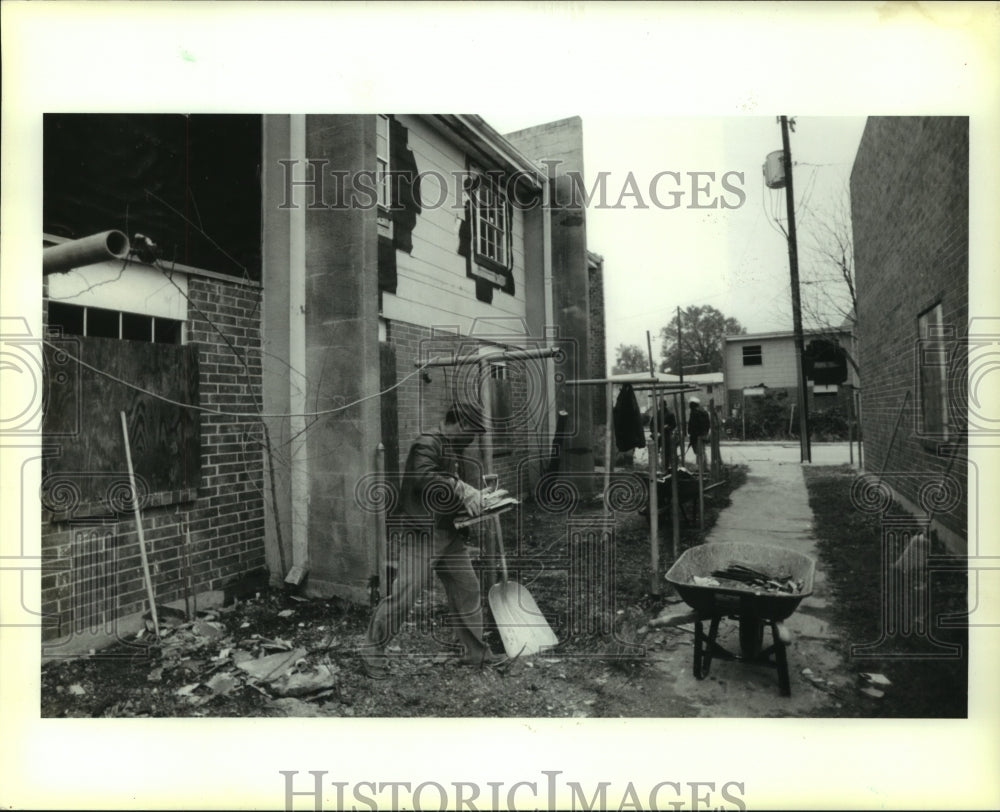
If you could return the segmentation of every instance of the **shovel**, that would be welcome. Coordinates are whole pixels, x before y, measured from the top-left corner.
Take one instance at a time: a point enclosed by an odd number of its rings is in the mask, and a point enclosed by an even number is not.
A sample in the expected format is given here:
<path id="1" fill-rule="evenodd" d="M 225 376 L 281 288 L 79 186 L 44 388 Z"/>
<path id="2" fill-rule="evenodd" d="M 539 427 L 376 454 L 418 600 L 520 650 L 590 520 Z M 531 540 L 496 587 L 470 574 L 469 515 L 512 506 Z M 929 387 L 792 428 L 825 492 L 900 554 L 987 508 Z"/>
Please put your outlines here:
<path id="1" fill-rule="evenodd" d="M 510 657 L 529 656 L 554 646 L 559 642 L 529 591 L 518 583 L 508 580 L 508 575 L 499 516 L 493 516 L 494 533 L 500 556 L 502 579 L 491 587 L 488 596 L 488 601 L 506 652 Z"/>

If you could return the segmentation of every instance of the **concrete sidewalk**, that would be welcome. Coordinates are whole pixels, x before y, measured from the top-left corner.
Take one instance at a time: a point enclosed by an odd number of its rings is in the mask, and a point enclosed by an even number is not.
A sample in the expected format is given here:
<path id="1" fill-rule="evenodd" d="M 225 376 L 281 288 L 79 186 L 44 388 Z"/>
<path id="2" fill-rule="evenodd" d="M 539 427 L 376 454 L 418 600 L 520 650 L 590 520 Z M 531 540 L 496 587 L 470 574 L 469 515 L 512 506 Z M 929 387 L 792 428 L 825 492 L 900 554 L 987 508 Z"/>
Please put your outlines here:
<path id="1" fill-rule="evenodd" d="M 798 444 L 723 444 L 722 455 L 725 464 L 743 464 L 749 467 L 748 481 L 731 494 L 731 504 L 721 512 L 705 543 L 748 542 L 784 547 L 806 554 L 817 562 L 813 594 L 803 600 L 785 623 L 793 638 L 787 652 L 792 689 L 791 698 L 778 697 L 775 671 L 739 662 L 714 662 L 710 676 L 704 680 L 695 680 L 688 670 L 674 672 L 675 690 L 691 701 L 697 715 L 728 716 L 795 716 L 815 714 L 820 708 L 836 716 L 836 704 L 828 690 L 835 685 L 843 685 L 852 678 L 836 643 L 841 636 L 832 621 L 832 595 L 818 552 Z M 848 462 L 847 443 L 812 447 L 813 464 L 834 465 Z M 720 628 L 720 643 L 730 650 L 738 649 L 735 622 L 725 621 Z"/>

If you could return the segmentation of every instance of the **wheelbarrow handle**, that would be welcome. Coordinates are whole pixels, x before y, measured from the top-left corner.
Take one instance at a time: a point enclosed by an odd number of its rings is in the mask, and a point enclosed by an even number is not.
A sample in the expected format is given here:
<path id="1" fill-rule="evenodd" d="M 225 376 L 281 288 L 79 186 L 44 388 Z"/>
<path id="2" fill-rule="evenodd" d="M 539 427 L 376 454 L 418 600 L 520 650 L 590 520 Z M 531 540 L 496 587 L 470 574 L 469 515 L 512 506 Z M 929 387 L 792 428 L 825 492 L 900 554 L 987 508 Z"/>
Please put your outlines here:
<path id="1" fill-rule="evenodd" d="M 502 535 L 500 520 L 499 515 L 492 516 L 494 530 L 494 534 L 500 559 L 502 578 L 502 582 L 506 583 L 508 579 L 508 573 Z"/>

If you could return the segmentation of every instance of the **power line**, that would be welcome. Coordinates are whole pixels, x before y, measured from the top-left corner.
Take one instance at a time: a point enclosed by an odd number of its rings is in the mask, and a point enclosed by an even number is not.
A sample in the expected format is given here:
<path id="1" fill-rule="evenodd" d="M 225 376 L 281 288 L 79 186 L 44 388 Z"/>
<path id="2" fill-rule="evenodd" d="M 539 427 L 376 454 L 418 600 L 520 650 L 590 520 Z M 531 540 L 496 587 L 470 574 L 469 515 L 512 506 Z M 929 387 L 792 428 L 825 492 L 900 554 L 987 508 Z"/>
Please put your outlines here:
<path id="1" fill-rule="evenodd" d="M 62 347 L 57 346 L 46 339 L 42 339 L 42 343 L 54 351 L 63 355 L 81 366 L 115 382 L 169 404 L 213 415 L 249 420 L 265 418 L 270 419 L 280 419 L 296 417 L 313 418 L 338 413 L 359 404 L 386 394 L 399 387 L 406 381 L 441 359 L 440 355 L 436 356 L 386 389 L 360 398 L 347 404 L 329 409 L 300 413 L 229 412 L 174 400 L 163 395 L 153 392 L 96 367 L 75 356 Z"/>

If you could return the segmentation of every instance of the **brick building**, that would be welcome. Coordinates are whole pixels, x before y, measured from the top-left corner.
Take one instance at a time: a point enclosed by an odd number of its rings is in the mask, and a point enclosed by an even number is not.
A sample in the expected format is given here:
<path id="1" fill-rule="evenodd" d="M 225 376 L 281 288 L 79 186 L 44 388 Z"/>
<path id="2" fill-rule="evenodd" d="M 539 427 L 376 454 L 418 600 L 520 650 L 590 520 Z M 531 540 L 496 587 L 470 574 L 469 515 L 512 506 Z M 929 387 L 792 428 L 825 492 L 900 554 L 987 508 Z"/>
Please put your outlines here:
<path id="1" fill-rule="evenodd" d="M 120 496 L 124 460 L 118 412 L 127 411 L 157 603 L 214 599 L 255 573 L 277 584 L 298 566 L 308 594 L 368 600 L 380 530 L 379 466 L 392 487 L 415 434 L 436 425 L 451 400 L 481 401 L 491 417 L 491 430 L 464 466 L 470 482 L 492 469 L 509 490 L 525 493 L 550 458 L 557 406 L 572 415 L 562 442 L 565 470 L 593 470 L 592 425 L 601 417 L 588 392 L 555 385 L 556 378 L 587 377 L 603 356 L 603 302 L 587 298 L 601 288 L 601 258 L 587 252 L 583 208 L 549 199 L 566 167 L 539 168 L 538 160 L 554 155 L 582 169 L 582 135 L 578 118 L 521 132 L 518 146 L 475 115 L 63 116 L 46 116 L 45 237 L 50 245 L 113 228 L 133 239 L 132 254 L 46 277 L 46 324 L 62 354 L 48 353 L 51 370 L 68 357 L 73 374 L 54 388 L 46 408 L 45 439 L 61 444 L 46 471 L 42 543 L 55 557 L 43 584 L 43 609 L 53 618 L 47 636 L 61 639 L 96 625 L 136 628 L 144 600 L 132 509 Z M 83 494 L 68 500 L 61 475 Z"/>
<path id="2" fill-rule="evenodd" d="M 967 530 L 967 413 L 969 157 L 968 117 L 872 117 L 866 122 L 850 181 L 858 302 L 858 340 L 865 381 L 862 395 L 866 469 L 879 473 L 898 503 L 921 521 L 931 520 L 934 532 L 953 549 L 965 550 Z"/>

